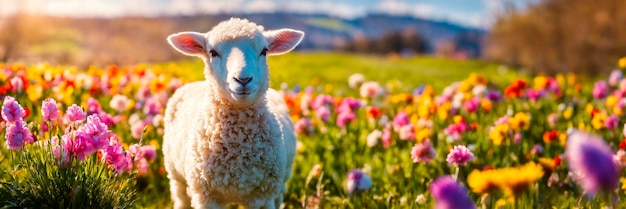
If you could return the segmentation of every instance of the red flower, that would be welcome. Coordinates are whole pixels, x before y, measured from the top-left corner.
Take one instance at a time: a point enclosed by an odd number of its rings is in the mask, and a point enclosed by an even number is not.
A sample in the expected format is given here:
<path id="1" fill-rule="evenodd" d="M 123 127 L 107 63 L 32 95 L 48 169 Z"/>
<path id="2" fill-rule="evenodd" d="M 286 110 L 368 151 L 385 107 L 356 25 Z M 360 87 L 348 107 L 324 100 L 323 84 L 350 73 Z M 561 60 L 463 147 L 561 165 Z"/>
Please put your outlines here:
<path id="1" fill-rule="evenodd" d="M 550 131 L 546 131 L 543 135 L 543 141 L 547 144 L 553 142 L 558 139 L 558 132 L 556 130 L 552 130 Z"/>
<path id="2" fill-rule="evenodd" d="M 382 116 L 382 112 L 379 108 L 375 107 L 367 107 L 367 112 L 368 117 L 373 118 L 377 118 L 381 116 Z"/>
<path id="3" fill-rule="evenodd" d="M 619 144 L 619 148 L 625 150 L 626 150 L 626 139 L 623 139 Z"/>
<path id="4" fill-rule="evenodd" d="M 555 167 L 558 167 L 560 164 L 562 160 L 560 155 L 556 156 L 554 159 Z"/>

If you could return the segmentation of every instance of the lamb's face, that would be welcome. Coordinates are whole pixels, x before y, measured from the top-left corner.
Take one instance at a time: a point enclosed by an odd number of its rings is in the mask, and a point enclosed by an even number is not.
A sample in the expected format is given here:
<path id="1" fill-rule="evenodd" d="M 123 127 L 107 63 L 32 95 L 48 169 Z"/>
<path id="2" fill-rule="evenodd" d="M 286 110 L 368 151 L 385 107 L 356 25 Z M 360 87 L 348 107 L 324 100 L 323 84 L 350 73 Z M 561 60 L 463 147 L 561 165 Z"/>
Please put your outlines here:
<path id="1" fill-rule="evenodd" d="M 206 34 L 191 32 L 185 32 L 172 35 L 168 37 L 169 43 L 177 50 L 188 55 L 200 56 L 205 62 L 206 66 L 205 73 L 207 80 L 217 82 L 217 91 L 223 99 L 237 106 L 248 106 L 255 103 L 264 96 L 267 89 L 269 80 L 268 76 L 267 55 L 276 55 L 290 52 L 303 38 L 304 32 L 288 29 L 263 32 L 263 28 L 245 20 L 233 19 L 219 24 Z"/>

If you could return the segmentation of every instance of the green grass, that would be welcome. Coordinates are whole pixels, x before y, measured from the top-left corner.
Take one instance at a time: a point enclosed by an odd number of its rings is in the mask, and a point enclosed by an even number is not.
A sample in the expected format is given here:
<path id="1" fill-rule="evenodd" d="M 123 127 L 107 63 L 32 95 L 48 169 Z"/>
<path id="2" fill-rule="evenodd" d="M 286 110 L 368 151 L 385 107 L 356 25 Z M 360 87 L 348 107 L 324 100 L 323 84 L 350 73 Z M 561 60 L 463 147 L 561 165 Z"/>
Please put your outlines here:
<path id="1" fill-rule="evenodd" d="M 271 87 L 278 88 L 281 83 L 286 83 L 290 86 L 297 84 L 301 86 L 317 86 L 321 84 L 329 84 L 341 88 L 337 91 L 347 87 L 347 78 L 354 73 L 360 73 L 365 75 L 366 79 L 384 83 L 395 80 L 400 81 L 404 90 L 409 90 L 423 84 L 432 85 L 438 93 L 446 86 L 454 82 L 464 79 L 471 73 L 476 73 L 485 76 L 496 83 L 503 85 L 520 76 L 516 71 L 491 63 L 473 60 L 454 60 L 430 57 L 396 58 L 338 53 L 312 52 L 302 52 L 268 57 L 270 71 Z M 174 69 L 185 69 L 184 72 L 175 72 L 173 73 L 188 80 L 198 80 L 203 79 L 203 63 L 198 59 L 194 58 L 179 62 L 157 65 L 158 68 L 174 67 Z"/>

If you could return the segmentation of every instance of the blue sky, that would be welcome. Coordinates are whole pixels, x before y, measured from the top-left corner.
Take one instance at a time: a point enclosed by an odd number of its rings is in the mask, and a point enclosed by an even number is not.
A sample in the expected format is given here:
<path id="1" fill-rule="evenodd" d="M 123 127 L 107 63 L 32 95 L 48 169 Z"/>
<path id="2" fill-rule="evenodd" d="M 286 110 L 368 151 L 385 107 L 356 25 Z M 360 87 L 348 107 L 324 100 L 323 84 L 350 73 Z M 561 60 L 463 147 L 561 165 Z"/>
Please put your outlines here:
<path id="1" fill-rule="evenodd" d="M 369 12 L 380 12 L 392 14 L 402 14 L 433 19 L 450 21 L 470 26 L 487 27 L 493 22 L 494 15 L 498 13 L 507 2 L 522 6 L 529 2 L 537 0 L 20 0 L 0 0 L 0 14 L 9 14 L 19 9 L 19 8 L 34 12 L 66 16 L 112 17 L 128 15 L 153 16 L 166 15 L 208 13 L 229 12 L 258 12 L 291 11 L 309 13 L 323 13 L 348 18 L 358 17 Z"/>

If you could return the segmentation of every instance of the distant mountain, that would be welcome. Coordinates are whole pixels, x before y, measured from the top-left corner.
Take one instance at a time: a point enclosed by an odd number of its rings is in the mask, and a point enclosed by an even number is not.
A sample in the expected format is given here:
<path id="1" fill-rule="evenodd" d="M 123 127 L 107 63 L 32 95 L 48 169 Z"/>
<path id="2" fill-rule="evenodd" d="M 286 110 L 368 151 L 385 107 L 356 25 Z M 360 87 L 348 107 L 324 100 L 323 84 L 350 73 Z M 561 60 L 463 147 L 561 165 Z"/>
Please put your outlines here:
<path id="1" fill-rule="evenodd" d="M 305 31 L 306 37 L 298 49 L 311 50 L 332 50 L 351 40 L 356 36 L 363 36 L 370 39 L 374 39 L 392 31 L 415 30 L 424 37 L 429 47 L 428 51 L 432 52 L 438 43 L 447 42 L 453 43 L 457 49 L 468 51 L 471 57 L 480 56 L 481 47 L 486 31 L 476 28 L 467 27 L 452 23 L 418 18 L 411 16 L 397 16 L 385 14 L 371 14 L 354 19 L 344 19 L 321 14 L 270 13 L 256 13 L 252 14 L 231 14 L 209 15 L 189 17 L 176 17 L 181 22 L 195 22 L 196 29 L 204 27 L 207 31 L 211 28 L 206 28 L 207 19 L 217 22 L 234 17 L 246 18 L 256 23 L 262 25 L 267 29 L 274 29 L 287 27 Z"/>
<path id="2" fill-rule="evenodd" d="M 236 17 L 246 18 L 269 29 L 292 28 L 305 31 L 306 37 L 296 50 L 344 50 L 353 52 L 379 54 L 397 52 L 404 54 L 427 53 L 464 58 L 480 56 L 482 43 L 486 32 L 480 29 L 466 27 L 446 22 L 429 20 L 406 16 L 395 16 L 383 14 L 371 14 L 353 19 L 344 19 L 322 14 L 297 14 L 296 13 L 255 13 L 183 16 L 137 17 L 102 18 L 78 18 L 47 16 L 33 17 L 17 17 L 13 19 L 0 20 L 0 31 L 11 31 L 10 35 L 11 39 L 0 39 L 0 59 L 5 61 L 10 60 L 26 60 L 45 61 L 55 63 L 80 63 L 86 65 L 97 63 L 121 63 L 156 62 L 183 58 L 184 56 L 169 47 L 165 39 L 170 34 L 182 31 L 206 32 L 221 21 Z M 419 43 L 413 48 L 411 43 Z"/>

